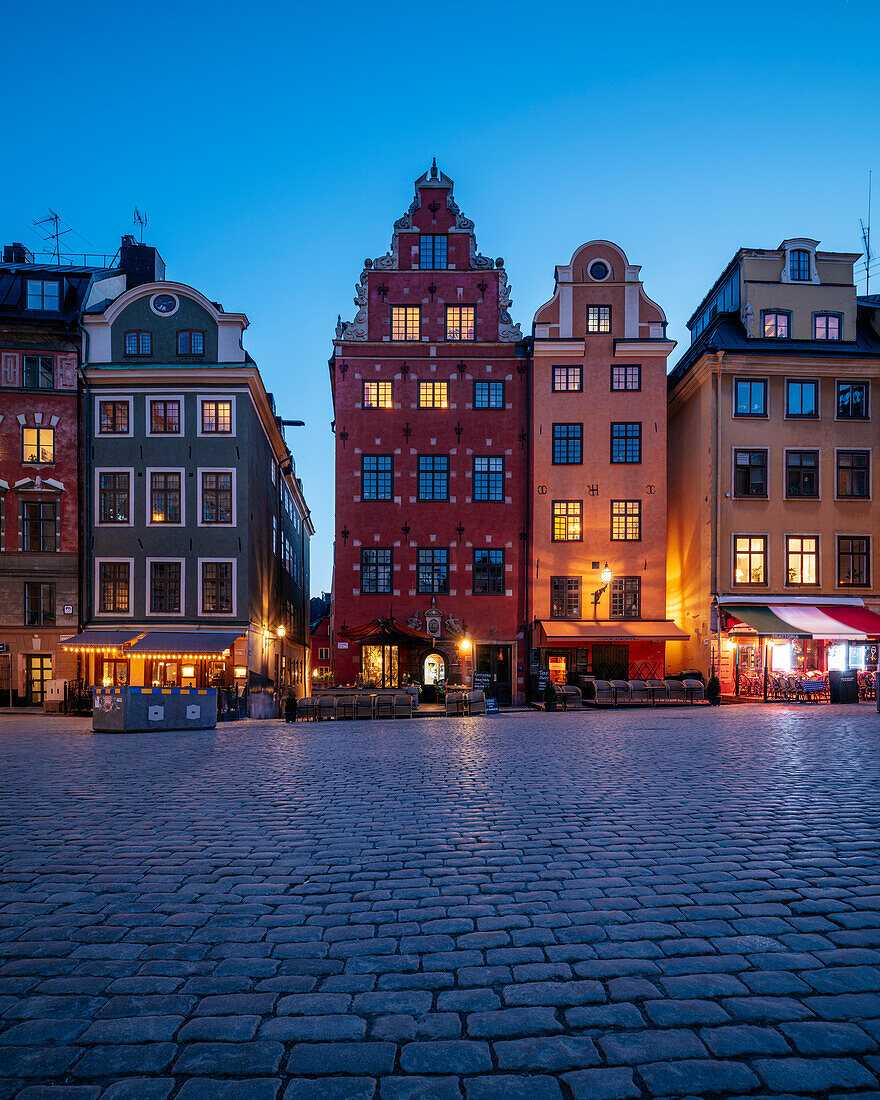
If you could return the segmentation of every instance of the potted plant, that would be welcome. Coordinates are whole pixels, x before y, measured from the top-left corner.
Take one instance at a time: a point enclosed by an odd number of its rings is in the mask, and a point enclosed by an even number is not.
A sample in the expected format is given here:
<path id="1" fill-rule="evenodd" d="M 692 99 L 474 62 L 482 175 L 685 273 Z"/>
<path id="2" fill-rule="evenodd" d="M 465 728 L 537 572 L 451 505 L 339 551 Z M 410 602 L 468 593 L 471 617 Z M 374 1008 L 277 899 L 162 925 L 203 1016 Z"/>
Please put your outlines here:
<path id="1" fill-rule="evenodd" d="M 543 695 L 543 699 L 545 711 L 555 711 L 557 695 L 556 687 L 553 681 L 548 681 L 544 689 Z"/>
<path id="2" fill-rule="evenodd" d="M 286 722 L 290 723 L 296 721 L 297 713 L 297 699 L 293 690 L 290 690 L 286 698 L 284 710 L 284 717 Z"/>
<path id="3" fill-rule="evenodd" d="M 721 700 L 721 687 L 720 682 L 717 676 L 713 674 L 709 679 L 706 688 L 706 695 L 711 705 L 716 706 L 720 704 Z"/>

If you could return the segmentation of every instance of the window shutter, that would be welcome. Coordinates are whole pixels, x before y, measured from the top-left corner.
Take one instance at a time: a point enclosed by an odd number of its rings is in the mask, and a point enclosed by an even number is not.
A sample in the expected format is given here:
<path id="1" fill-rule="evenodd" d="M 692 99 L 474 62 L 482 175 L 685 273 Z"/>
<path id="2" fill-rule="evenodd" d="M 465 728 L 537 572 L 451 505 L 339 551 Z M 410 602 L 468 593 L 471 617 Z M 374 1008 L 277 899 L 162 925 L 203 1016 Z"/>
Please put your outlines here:
<path id="1" fill-rule="evenodd" d="M 2 355 L 2 366 L 0 366 L 0 385 L 7 387 L 16 387 L 20 385 L 19 364 L 20 357 L 17 353 L 5 352 Z"/>
<path id="2" fill-rule="evenodd" d="M 55 363 L 56 380 L 55 383 L 57 389 L 76 389 L 76 377 L 77 357 L 74 353 L 56 356 Z"/>

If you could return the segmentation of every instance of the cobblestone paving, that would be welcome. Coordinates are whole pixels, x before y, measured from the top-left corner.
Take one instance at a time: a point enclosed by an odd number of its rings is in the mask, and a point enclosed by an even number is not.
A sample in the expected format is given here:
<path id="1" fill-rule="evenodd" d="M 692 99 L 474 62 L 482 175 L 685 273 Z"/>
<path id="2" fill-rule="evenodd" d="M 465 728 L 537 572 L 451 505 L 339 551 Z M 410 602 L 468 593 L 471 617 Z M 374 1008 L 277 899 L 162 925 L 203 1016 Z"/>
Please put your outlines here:
<path id="1" fill-rule="evenodd" d="M 880 1096 L 880 716 L 870 707 L 729 707 L 720 709 L 541 715 L 332 724 L 241 723 L 208 733 L 92 736 L 85 721 L 0 718 L 0 1098 L 75 1100 L 430 1100 L 607 1100 L 657 1097 Z"/>

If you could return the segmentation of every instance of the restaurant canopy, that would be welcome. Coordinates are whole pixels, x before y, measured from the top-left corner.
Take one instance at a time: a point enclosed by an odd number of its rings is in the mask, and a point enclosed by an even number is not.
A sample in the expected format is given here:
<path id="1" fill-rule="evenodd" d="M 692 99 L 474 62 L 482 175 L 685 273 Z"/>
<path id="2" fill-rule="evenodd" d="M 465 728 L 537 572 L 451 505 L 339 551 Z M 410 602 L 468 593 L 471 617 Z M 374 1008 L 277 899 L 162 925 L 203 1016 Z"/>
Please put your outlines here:
<path id="1" fill-rule="evenodd" d="M 120 650 L 142 635 L 144 630 L 129 629 L 99 629 L 86 630 L 61 642 L 61 648 L 67 652 L 104 652 Z"/>
<path id="2" fill-rule="evenodd" d="M 690 636 L 670 620 L 603 620 L 581 621 L 538 620 L 548 644 L 580 642 L 619 642 L 685 640 Z"/>
<path id="3" fill-rule="evenodd" d="M 243 630 L 231 631 L 151 631 L 146 633 L 126 649 L 126 656 L 154 659 L 200 659 L 207 658 L 221 660 L 229 654 L 234 644 L 243 634 Z"/>
<path id="4" fill-rule="evenodd" d="M 867 638 L 880 638 L 880 615 L 863 606 L 822 604 L 806 605 L 771 603 L 765 605 L 724 602 L 720 608 L 734 619 L 727 627 L 729 635 L 757 634 L 762 637 L 795 639 L 838 640 L 863 640 Z"/>
<path id="5" fill-rule="evenodd" d="M 360 626 L 339 630 L 340 636 L 360 644 L 400 644 L 415 641 L 433 644 L 436 640 L 433 636 L 425 632 L 404 625 L 392 617 L 375 618 Z"/>

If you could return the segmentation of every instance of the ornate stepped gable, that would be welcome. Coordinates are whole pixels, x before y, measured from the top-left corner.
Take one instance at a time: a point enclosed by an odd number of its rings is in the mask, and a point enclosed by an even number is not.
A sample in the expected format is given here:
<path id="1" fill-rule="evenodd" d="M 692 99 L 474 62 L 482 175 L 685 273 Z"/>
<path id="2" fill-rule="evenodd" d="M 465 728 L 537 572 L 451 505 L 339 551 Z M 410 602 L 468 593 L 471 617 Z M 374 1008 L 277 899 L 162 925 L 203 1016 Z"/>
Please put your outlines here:
<path id="1" fill-rule="evenodd" d="M 473 221 L 462 214 L 453 196 L 453 181 L 438 169 L 434 160 L 433 167 L 415 182 L 415 198 L 405 214 L 395 221 L 390 251 L 383 256 L 373 259 L 366 259 L 359 281 L 355 288 L 356 294 L 354 301 L 357 311 L 353 322 L 343 322 L 339 316 L 336 328 L 336 338 L 348 341 L 366 341 L 368 337 L 369 272 L 373 270 L 399 270 L 399 233 L 421 232 L 413 223 L 413 216 L 422 208 L 421 189 L 446 189 L 446 209 L 455 216 L 455 225 L 449 229 L 448 233 L 467 233 L 469 237 L 470 270 L 494 270 L 498 273 L 499 325 L 499 342 L 516 342 L 522 339 L 520 324 L 513 324 L 509 311 L 512 301 L 502 258 L 492 259 L 478 252 Z"/>

